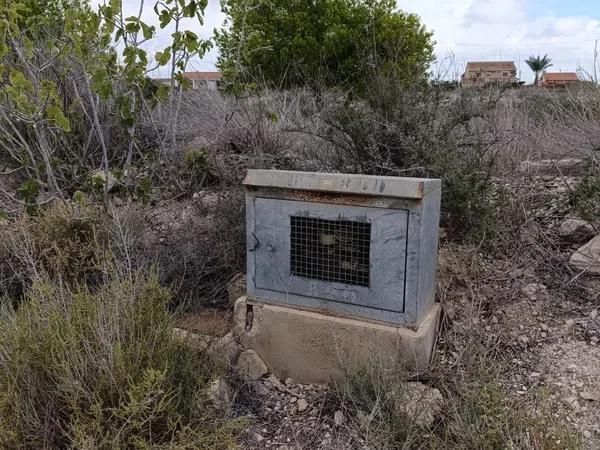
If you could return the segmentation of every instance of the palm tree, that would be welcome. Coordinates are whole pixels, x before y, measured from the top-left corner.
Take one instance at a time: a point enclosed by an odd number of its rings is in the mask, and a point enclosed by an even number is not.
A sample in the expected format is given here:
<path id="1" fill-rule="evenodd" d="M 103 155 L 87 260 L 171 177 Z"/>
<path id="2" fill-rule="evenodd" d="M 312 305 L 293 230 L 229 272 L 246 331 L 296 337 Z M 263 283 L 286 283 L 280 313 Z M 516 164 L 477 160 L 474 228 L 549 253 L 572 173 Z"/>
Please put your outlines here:
<path id="1" fill-rule="evenodd" d="M 533 71 L 535 75 L 534 86 L 537 86 L 539 81 L 539 76 L 541 72 L 548 68 L 552 66 L 551 61 L 547 54 L 542 57 L 538 55 L 537 57 L 531 56 L 525 61 L 529 68 Z"/>

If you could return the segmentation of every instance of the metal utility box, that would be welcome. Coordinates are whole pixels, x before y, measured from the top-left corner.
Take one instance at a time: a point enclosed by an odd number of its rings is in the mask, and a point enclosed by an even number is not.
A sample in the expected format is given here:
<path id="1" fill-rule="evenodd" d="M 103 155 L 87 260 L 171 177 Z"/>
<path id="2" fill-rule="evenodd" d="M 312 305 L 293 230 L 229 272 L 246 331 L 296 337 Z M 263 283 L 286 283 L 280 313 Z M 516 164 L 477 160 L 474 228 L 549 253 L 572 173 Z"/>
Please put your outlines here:
<path id="1" fill-rule="evenodd" d="M 440 179 L 427 179 L 265 170 L 249 170 L 245 180 L 246 192 L 248 297 L 250 301 L 280 304 L 340 316 L 354 317 L 400 325 L 418 325 L 430 310 L 434 301 L 441 186 Z"/>

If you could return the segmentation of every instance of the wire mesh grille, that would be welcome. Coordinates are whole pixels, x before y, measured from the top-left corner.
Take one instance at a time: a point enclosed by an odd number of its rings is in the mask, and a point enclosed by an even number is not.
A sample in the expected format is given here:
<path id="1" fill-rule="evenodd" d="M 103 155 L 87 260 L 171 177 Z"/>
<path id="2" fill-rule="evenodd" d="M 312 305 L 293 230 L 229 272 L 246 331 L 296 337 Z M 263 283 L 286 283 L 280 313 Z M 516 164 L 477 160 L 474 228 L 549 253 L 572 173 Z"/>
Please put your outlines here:
<path id="1" fill-rule="evenodd" d="M 369 287 L 370 282 L 370 245 L 371 223 L 340 220 L 332 220 L 295 216 L 291 216 L 291 271 L 292 275 L 331 282 L 338 282 L 353 285 Z"/>

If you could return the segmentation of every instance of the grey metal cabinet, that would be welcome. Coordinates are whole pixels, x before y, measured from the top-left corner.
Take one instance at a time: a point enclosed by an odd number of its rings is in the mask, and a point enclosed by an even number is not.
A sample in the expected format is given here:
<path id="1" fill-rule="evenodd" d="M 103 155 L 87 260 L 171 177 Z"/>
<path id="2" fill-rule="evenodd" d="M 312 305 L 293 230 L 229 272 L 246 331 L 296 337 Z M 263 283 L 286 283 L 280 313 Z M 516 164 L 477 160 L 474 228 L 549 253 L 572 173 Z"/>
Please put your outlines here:
<path id="1" fill-rule="evenodd" d="M 278 303 L 328 313 L 399 324 L 417 323 L 426 314 L 433 299 L 437 245 L 437 230 L 439 218 L 439 180 L 330 174 L 308 174 L 280 171 L 250 171 L 246 180 L 247 194 L 247 245 L 248 295 L 252 300 Z"/>

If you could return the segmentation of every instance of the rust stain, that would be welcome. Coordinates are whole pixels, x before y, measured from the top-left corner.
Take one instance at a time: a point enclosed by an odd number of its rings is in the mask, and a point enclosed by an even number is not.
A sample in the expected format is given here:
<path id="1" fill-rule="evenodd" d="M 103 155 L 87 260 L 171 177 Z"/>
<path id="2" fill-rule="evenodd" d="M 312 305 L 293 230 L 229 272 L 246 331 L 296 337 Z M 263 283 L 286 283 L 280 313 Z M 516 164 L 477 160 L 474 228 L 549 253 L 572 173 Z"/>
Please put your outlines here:
<path id="1" fill-rule="evenodd" d="M 418 200 L 389 198 L 384 196 L 378 196 L 355 194 L 328 193 L 319 191 L 295 190 L 288 189 L 268 188 L 247 189 L 253 195 L 265 198 L 273 198 L 285 200 L 320 203 L 347 206 L 355 206 L 372 207 L 392 209 L 409 209 L 420 201 Z"/>
<path id="2" fill-rule="evenodd" d="M 337 194 L 315 191 L 293 190 L 285 190 L 283 191 L 277 191 L 277 197 L 291 200 L 322 203 L 345 205 L 370 206 L 377 205 L 379 200 L 378 197 L 368 195 L 348 194 Z"/>
<path id="3" fill-rule="evenodd" d="M 421 198 L 423 197 L 424 189 L 424 183 L 419 181 L 417 191 L 417 196 Z"/>

